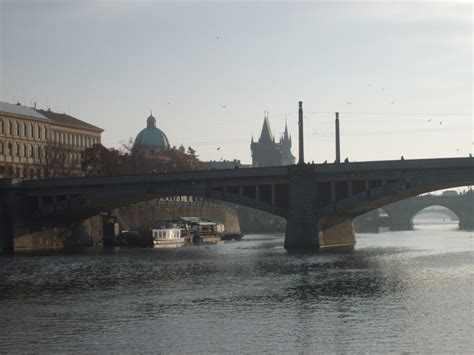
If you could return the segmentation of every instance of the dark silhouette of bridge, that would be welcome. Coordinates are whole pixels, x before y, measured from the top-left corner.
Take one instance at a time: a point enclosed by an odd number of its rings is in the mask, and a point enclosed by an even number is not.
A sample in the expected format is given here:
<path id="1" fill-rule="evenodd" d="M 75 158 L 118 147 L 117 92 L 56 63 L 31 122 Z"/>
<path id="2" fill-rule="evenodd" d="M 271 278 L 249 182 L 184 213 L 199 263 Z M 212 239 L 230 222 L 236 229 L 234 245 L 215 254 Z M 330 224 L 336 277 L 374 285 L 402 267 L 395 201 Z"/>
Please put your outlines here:
<path id="1" fill-rule="evenodd" d="M 383 210 L 388 214 L 389 226 L 391 230 L 413 230 L 413 219 L 418 213 L 426 208 L 434 206 L 441 206 L 446 208 L 453 212 L 459 219 L 459 229 L 470 230 L 474 229 L 474 195 L 472 192 L 462 195 L 438 195 L 424 195 L 394 203 L 383 207 Z"/>
<path id="2" fill-rule="evenodd" d="M 446 158 L 440 159 L 403 160 L 324 164 L 304 164 L 276 167 L 149 174 L 144 175 L 72 178 L 24 181 L 15 179 L 0 180 L 0 250 L 12 250 L 14 238 L 43 229 L 70 224 L 122 206 L 161 197 L 180 196 L 195 196 L 230 202 L 262 210 L 286 218 L 285 248 L 315 248 L 332 246 L 353 245 L 355 241 L 352 219 L 371 210 L 420 194 L 437 190 L 463 186 L 474 185 L 474 158 Z"/>

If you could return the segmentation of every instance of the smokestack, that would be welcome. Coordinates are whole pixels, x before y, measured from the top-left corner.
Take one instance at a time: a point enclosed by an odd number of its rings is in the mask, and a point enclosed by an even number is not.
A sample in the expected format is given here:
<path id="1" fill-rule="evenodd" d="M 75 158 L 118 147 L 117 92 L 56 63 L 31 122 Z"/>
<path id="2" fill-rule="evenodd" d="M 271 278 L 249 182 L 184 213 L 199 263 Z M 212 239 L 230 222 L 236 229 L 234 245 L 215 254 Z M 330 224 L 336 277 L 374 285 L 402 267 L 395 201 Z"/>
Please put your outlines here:
<path id="1" fill-rule="evenodd" d="M 336 116 L 335 123 L 336 133 L 335 131 L 336 138 L 335 136 L 336 142 L 336 163 L 340 163 L 340 139 L 339 120 L 339 113 L 337 112 L 335 114 Z"/>
<path id="2" fill-rule="evenodd" d="M 304 164 L 304 151 L 303 132 L 303 107 L 302 109 L 303 102 L 299 100 L 299 109 L 298 111 L 299 119 L 298 123 L 299 127 L 299 160 L 298 164 Z"/>

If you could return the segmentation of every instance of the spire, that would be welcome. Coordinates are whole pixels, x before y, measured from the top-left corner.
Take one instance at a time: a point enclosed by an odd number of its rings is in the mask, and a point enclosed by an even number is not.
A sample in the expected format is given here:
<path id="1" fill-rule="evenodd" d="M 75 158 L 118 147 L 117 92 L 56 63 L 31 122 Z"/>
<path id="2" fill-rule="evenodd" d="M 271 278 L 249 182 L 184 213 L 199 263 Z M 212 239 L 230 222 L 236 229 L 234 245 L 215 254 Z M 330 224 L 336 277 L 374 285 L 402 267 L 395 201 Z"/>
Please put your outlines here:
<path id="1" fill-rule="evenodd" d="M 156 128 L 156 120 L 154 116 L 153 116 L 151 111 L 150 110 L 150 115 L 147 119 L 147 128 Z"/>
<path id="2" fill-rule="evenodd" d="M 287 125 L 287 121 L 285 118 L 285 124 L 284 139 L 286 141 L 290 140 L 289 139 L 288 129 Z"/>
<path id="3" fill-rule="evenodd" d="M 260 142 L 268 143 L 272 143 L 274 141 L 273 136 L 271 132 L 270 126 L 268 118 L 268 114 L 266 111 L 263 124 L 261 134 L 259 141 Z"/>

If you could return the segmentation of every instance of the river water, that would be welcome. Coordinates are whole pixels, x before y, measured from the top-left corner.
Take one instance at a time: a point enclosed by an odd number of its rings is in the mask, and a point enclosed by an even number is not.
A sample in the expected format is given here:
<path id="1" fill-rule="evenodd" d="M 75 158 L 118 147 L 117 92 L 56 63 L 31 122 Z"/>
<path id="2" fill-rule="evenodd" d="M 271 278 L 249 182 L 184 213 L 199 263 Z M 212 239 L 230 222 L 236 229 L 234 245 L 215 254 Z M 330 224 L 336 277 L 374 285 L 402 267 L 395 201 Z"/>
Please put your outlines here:
<path id="1" fill-rule="evenodd" d="M 358 243 L 354 251 L 299 254 L 289 254 L 283 248 L 283 235 L 248 235 L 241 241 L 209 246 L 190 246 L 169 250 L 135 249 L 107 251 L 95 250 L 71 253 L 39 254 L 22 254 L 0 257 L 0 352 L 112 352 L 116 353 L 169 352 L 237 352 L 241 353 L 280 352 L 428 352 L 465 353 L 474 350 L 473 325 L 474 313 L 473 254 L 473 233 L 427 226 L 413 232 L 392 232 L 356 235 Z"/>

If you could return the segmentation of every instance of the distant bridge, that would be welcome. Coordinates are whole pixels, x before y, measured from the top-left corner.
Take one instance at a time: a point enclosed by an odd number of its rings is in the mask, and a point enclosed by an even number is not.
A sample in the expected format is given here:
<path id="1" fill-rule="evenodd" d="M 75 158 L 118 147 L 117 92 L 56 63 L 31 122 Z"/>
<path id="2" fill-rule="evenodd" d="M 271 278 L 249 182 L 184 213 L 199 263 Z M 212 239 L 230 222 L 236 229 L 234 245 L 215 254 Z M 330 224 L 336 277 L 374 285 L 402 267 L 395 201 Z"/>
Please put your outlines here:
<path id="1" fill-rule="evenodd" d="M 431 191 L 469 185 L 474 185 L 474 158 L 446 158 L 439 159 L 402 160 L 328 164 L 305 164 L 277 167 L 166 173 L 126 176 L 90 177 L 24 181 L 16 179 L 5 179 L 0 181 L 0 249 L 8 250 L 13 248 L 15 237 L 46 228 L 64 225 L 82 220 L 106 211 L 139 202 L 161 197 L 180 196 L 196 196 L 225 201 L 251 207 L 284 217 L 287 221 L 285 248 L 314 248 L 343 245 L 353 245 L 355 241 L 351 220 L 364 213 L 397 201 Z"/>
<path id="2" fill-rule="evenodd" d="M 394 203 L 383 207 L 383 210 L 389 215 L 389 226 L 391 230 L 413 230 L 413 219 L 415 215 L 424 209 L 433 206 L 442 206 L 452 211 L 459 219 L 459 225 L 460 229 L 466 229 L 470 230 L 474 229 L 474 193 L 470 193 L 463 195 L 456 195 L 452 196 L 446 195 L 424 195 Z"/>

